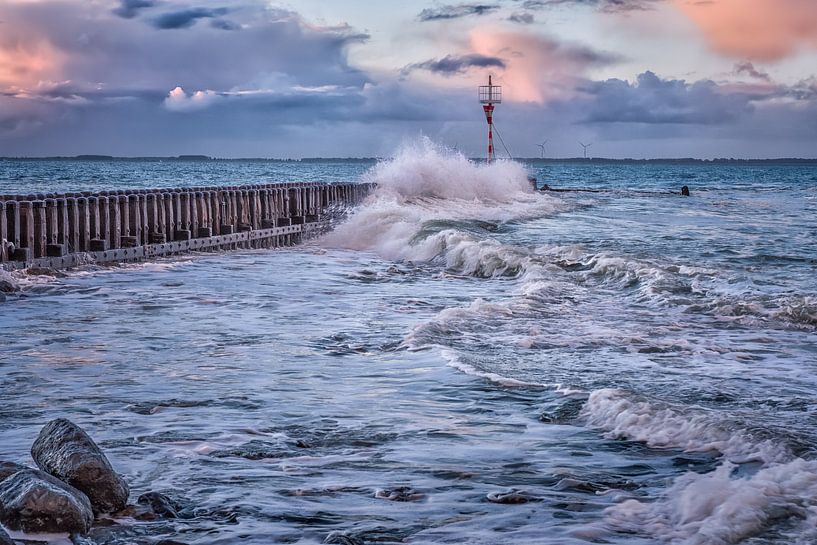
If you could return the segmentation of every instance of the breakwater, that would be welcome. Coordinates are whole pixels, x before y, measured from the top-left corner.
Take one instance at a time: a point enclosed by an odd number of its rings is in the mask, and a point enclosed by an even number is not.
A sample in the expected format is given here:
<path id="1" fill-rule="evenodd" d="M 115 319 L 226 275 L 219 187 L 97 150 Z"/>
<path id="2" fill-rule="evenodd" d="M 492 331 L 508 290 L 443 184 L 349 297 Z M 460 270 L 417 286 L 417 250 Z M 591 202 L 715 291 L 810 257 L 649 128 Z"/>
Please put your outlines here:
<path id="1" fill-rule="evenodd" d="M 371 184 L 348 183 L 287 183 L 241 186 L 124 190 L 54 194 L 0 195 L 0 265 L 7 270 L 31 267 L 67 268 L 87 263 L 130 261 L 195 250 L 287 246 L 328 227 L 329 219 L 344 209 L 359 202 L 372 188 Z"/>

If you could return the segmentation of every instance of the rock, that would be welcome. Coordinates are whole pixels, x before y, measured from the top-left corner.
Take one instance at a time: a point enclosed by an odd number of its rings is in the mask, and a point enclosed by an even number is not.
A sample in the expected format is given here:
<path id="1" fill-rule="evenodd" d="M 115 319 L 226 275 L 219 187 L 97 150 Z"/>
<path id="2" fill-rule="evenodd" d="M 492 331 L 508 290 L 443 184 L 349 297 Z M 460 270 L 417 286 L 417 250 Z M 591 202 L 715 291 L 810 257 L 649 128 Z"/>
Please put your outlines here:
<path id="1" fill-rule="evenodd" d="M 30 267 L 25 270 L 27 275 L 32 276 L 47 276 L 60 277 L 65 276 L 64 274 L 59 272 L 58 270 L 46 267 Z"/>
<path id="2" fill-rule="evenodd" d="M 365 545 L 363 541 L 360 539 L 351 535 L 336 531 L 334 531 L 327 536 L 323 542 L 324 544 L 341 545 Z"/>
<path id="3" fill-rule="evenodd" d="M 0 278 L 0 292 L 8 293 L 12 293 L 17 291 L 17 287 L 14 283 L 9 280 Z"/>
<path id="4" fill-rule="evenodd" d="M 377 490 L 375 494 L 375 498 L 401 502 L 416 501 L 422 499 L 424 495 L 410 487 L 404 486 L 391 489 L 387 489 Z"/>
<path id="5" fill-rule="evenodd" d="M 504 504 L 521 504 L 536 500 L 537 498 L 531 496 L 525 492 L 514 489 L 512 489 L 505 492 L 499 492 L 489 493 L 487 496 L 487 500 L 493 503 Z"/>
<path id="6" fill-rule="evenodd" d="M 129 493 L 128 484 L 113 469 L 109 461 L 92 439 L 80 428 L 67 419 L 56 419 L 45 425 L 32 447 L 32 456 L 40 468 L 85 493 L 90 500 L 95 512 L 102 513 L 110 513 L 121 510 L 126 506 Z"/>
<path id="7" fill-rule="evenodd" d="M 168 518 L 179 518 L 179 514 L 180 506 L 164 494 L 156 492 L 148 492 L 138 497 L 137 502 L 139 505 L 148 506 L 157 517 Z"/>
<path id="8" fill-rule="evenodd" d="M 82 492 L 41 471 L 30 469 L 17 472 L 0 484 L 0 523 L 13 530 L 35 533 L 87 533 L 93 521 L 93 514 L 90 501 Z"/>
<path id="9" fill-rule="evenodd" d="M 18 464 L 12 462 L 0 461 L 0 483 L 6 479 L 21 470 L 30 469 L 25 466 Z"/>
<path id="10" fill-rule="evenodd" d="M 14 543 L 8 534 L 1 528 L 0 529 L 0 545 L 14 545 Z"/>
<path id="11" fill-rule="evenodd" d="M 241 457 L 250 460 L 285 458 L 295 456 L 291 449 L 283 448 L 279 444 L 258 440 L 252 440 L 233 448 L 213 451 L 208 455 L 216 458 L 235 457 Z"/>
<path id="12" fill-rule="evenodd" d="M 127 505 L 124 509 L 112 514 L 113 517 L 117 519 L 126 518 L 131 518 L 142 521 L 153 521 L 157 519 L 157 516 L 149 506 L 145 505 Z"/>

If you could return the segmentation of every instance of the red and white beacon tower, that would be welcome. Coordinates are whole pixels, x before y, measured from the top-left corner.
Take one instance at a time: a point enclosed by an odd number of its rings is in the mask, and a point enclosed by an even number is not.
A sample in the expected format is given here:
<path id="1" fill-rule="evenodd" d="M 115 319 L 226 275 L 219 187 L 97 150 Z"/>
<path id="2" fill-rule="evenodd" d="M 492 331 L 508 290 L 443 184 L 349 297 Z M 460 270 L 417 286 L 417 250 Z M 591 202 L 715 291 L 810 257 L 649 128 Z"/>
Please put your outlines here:
<path id="1" fill-rule="evenodd" d="M 479 86 L 479 99 L 483 107 L 488 125 L 488 149 L 487 160 L 490 164 L 494 159 L 493 132 L 493 124 L 492 120 L 493 116 L 494 104 L 501 104 L 501 86 L 494 86 L 490 74 L 487 86 Z"/>

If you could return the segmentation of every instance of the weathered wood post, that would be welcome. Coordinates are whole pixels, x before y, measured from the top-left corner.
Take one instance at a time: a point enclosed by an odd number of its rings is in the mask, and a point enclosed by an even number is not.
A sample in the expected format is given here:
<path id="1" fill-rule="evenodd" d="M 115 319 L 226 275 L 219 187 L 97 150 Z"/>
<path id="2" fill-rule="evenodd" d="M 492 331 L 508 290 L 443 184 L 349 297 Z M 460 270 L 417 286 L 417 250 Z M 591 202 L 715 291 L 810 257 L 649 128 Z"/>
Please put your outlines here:
<path id="1" fill-rule="evenodd" d="M 196 238 L 198 231 L 199 222 L 198 221 L 198 213 L 197 198 L 195 192 L 189 190 L 188 195 L 188 200 L 190 208 L 190 214 L 189 218 L 190 224 L 189 228 L 191 232 L 191 238 Z"/>
<path id="2" fill-rule="evenodd" d="M 147 191 L 141 190 L 139 193 L 139 208 L 141 216 L 140 220 L 142 228 L 142 234 L 140 240 L 140 244 L 144 245 L 150 242 L 148 214 L 147 203 Z"/>
<path id="3" fill-rule="evenodd" d="M 65 197 L 65 218 L 67 222 L 66 230 L 68 251 L 72 253 L 80 251 L 79 242 L 79 211 L 77 208 L 77 197 Z"/>
<path id="4" fill-rule="evenodd" d="M 229 234 L 233 233 L 233 226 L 231 218 L 231 206 L 230 191 L 223 189 L 217 191 L 217 205 L 219 209 L 219 223 L 218 230 L 221 235 Z"/>
<path id="5" fill-rule="evenodd" d="M 128 237 L 122 237 L 123 247 L 136 247 L 141 245 L 142 235 L 142 216 L 139 195 L 132 194 L 127 196 L 128 210 Z"/>
<path id="6" fill-rule="evenodd" d="M 54 198 L 48 197 L 45 201 L 46 229 L 46 246 L 57 244 L 59 239 L 57 202 Z M 48 251 L 45 254 L 50 255 Z"/>
<path id="7" fill-rule="evenodd" d="M 121 214 L 119 204 L 119 195 L 110 195 L 107 199 L 106 205 L 108 210 L 107 219 L 108 217 L 107 224 L 106 238 L 108 242 L 108 247 L 112 249 L 121 248 Z"/>
<path id="8" fill-rule="evenodd" d="M 166 221 L 165 194 L 158 190 L 155 194 L 156 212 L 157 234 L 164 243 L 168 240 L 166 233 Z"/>
<path id="9" fill-rule="evenodd" d="M 273 190 L 266 188 L 260 189 L 262 210 L 261 213 L 261 228 L 267 229 L 276 227 L 274 216 Z"/>
<path id="10" fill-rule="evenodd" d="M 89 215 L 89 240 L 88 247 L 89 251 L 104 251 L 108 249 L 108 241 L 105 233 L 107 229 L 107 223 L 103 224 L 102 219 L 108 216 L 107 203 L 103 205 L 99 204 L 107 197 L 98 196 L 92 196 L 87 198 Z M 104 206 L 105 208 L 104 212 L 100 209 Z"/>
<path id="11" fill-rule="evenodd" d="M 106 196 L 97 196 L 92 203 L 92 237 L 90 243 L 91 251 L 105 251 L 111 248 L 111 220 L 109 204 L 109 198 Z"/>
<path id="12" fill-rule="evenodd" d="M 302 224 L 304 221 L 303 207 L 302 190 L 298 187 L 294 187 L 289 190 L 290 194 L 290 219 L 292 224 Z"/>
<path id="13" fill-rule="evenodd" d="M 15 252 L 17 261 L 29 261 L 34 255 L 33 246 L 34 248 L 34 217 L 32 201 L 27 200 L 18 202 L 18 210 L 20 230 L 20 240 L 19 247 Z"/>
<path id="14" fill-rule="evenodd" d="M 145 230 L 145 244 L 165 243 L 165 234 L 160 226 L 160 210 L 163 209 L 163 202 L 160 201 L 161 194 L 151 192 L 145 195 L 145 206 L 147 213 L 147 227 Z"/>
<path id="15" fill-rule="evenodd" d="M 33 234 L 32 257 L 37 258 L 46 256 L 47 235 L 46 234 L 47 230 L 45 200 L 36 200 L 32 202 L 32 224 Z"/>
<path id="16" fill-rule="evenodd" d="M 128 195 L 119 195 L 118 200 L 120 211 L 121 224 L 120 243 L 120 247 L 129 247 L 134 246 L 132 237 L 130 231 L 130 200 Z"/>
<path id="17" fill-rule="evenodd" d="M 5 262 L 9 261 L 8 252 L 8 221 L 6 209 L 6 204 L 4 200 L 0 200 L 0 262 Z"/>
<path id="18" fill-rule="evenodd" d="M 234 230 L 236 233 L 239 229 L 240 219 L 240 206 L 239 208 L 240 195 L 238 190 L 234 188 L 231 188 L 230 193 L 231 221 Z"/>
<path id="19" fill-rule="evenodd" d="M 45 201 L 46 223 L 46 255 L 50 257 L 60 257 L 66 254 L 67 249 L 63 241 L 60 220 L 60 200 L 48 197 Z"/>
<path id="20" fill-rule="evenodd" d="M 174 235 L 174 240 L 180 241 L 183 240 L 189 240 L 193 237 L 190 229 L 191 225 L 190 212 L 190 194 L 186 192 L 179 193 L 180 210 L 180 214 L 177 221 L 177 229 Z"/>
<path id="21" fill-rule="evenodd" d="M 63 245 L 64 253 L 69 253 L 72 251 L 70 245 L 70 232 L 68 206 L 67 198 L 59 197 L 56 200 L 57 220 L 57 244 Z"/>
<path id="22" fill-rule="evenodd" d="M 166 240 L 170 241 L 174 240 L 174 236 L 176 228 L 175 207 L 175 193 L 171 192 L 163 193 L 163 205 L 165 210 L 164 219 L 165 232 Z"/>
<path id="23" fill-rule="evenodd" d="M 257 204 L 257 191 L 252 189 L 247 191 L 247 199 L 249 207 L 248 222 L 252 229 L 258 229 L 260 226 L 259 216 L 259 212 Z"/>
<path id="24" fill-rule="evenodd" d="M 90 251 L 90 218 L 88 206 L 88 201 L 86 197 L 80 197 L 76 199 L 77 207 L 78 225 L 79 247 L 80 251 L 85 252 Z"/>
<path id="25" fill-rule="evenodd" d="M 200 191 L 196 191 L 194 195 L 194 199 L 196 203 L 196 228 L 195 233 L 197 238 L 204 238 L 212 236 L 212 231 L 209 225 L 209 220 L 208 213 L 209 207 L 206 201 L 204 192 Z"/>
<path id="26" fill-rule="evenodd" d="M 99 222 L 98 197 L 94 196 L 87 197 L 87 202 L 89 218 L 89 230 L 90 240 L 98 239 L 100 238 L 99 233 L 100 229 Z"/>
<path id="27" fill-rule="evenodd" d="M 236 216 L 237 223 L 236 227 L 239 232 L 251 230 L 249 208 L 246 190 L 235 190 L 237 207 Z"/>
<path id="28" fill-rule="evenodd" d="M 213 235 L 216 236 L 221 234 L 220 230 L 220 226 L 222 222 L 221 217 L 221 199 L 218 190 L 209 190 L 207 198 L 209 205 L 209 209 L 210 225 Z"/>
<path id="29" fill-rule="evenodd" d="M 7 224 L 7 242 L 13 246 L 13 250 L 8 251 L 9 260 L 17 260 L 17 256 L 15 254 L 16 249 L 20 247 L 20 214 L 19 201 L 11 200 L 6 202 Z"/>

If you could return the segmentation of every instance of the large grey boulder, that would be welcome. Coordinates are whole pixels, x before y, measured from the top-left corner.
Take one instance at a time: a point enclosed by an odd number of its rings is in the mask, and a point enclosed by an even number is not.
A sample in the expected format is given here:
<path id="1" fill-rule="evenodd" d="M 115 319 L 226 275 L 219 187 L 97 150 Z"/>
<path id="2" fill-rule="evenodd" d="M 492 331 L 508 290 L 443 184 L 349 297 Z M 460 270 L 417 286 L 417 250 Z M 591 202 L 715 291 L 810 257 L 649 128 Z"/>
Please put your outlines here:
<path id="1" fill-rule="evenodd" d="M 11 530 L 33 533 L 77 532 L 86 533 L 93 523 L 93 514 L 90 501 L 82 492 L 41 471 L 31 469 L 27 469 L 16 473 L 0 484 L 0 522 Z"/>
<path id="2" fill-rule="evenodd" d="M 17 472 L 26 469 L 30 469 L 25 466 L 12 462 L 0 461 L 0 483 L 6 479 Z"/>
<path id="3" fill-rule="evenodd" d="M 96 513 L 111 513 L 121 510 L 126 506 L 129 493 L 128 485 L 121 476 L 117 474 L 104 454 L 89 436 L 79 427 L 66 419 L 55 419 L 44 426 L 32 447 L 32 457 L 40 468 L 81 491 L 87 495 Z"/>

